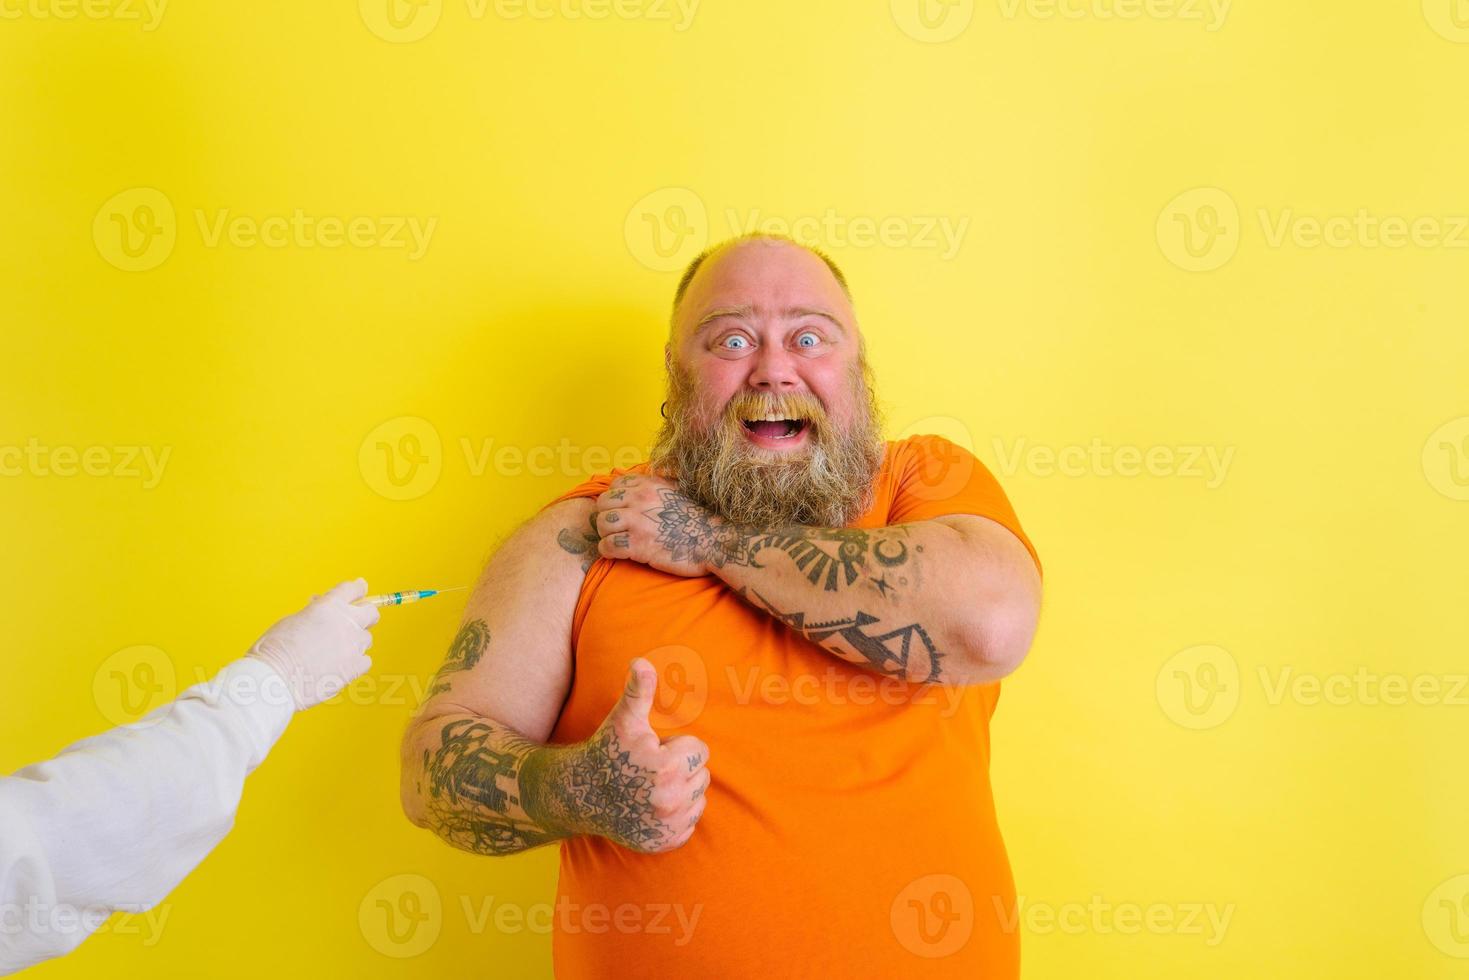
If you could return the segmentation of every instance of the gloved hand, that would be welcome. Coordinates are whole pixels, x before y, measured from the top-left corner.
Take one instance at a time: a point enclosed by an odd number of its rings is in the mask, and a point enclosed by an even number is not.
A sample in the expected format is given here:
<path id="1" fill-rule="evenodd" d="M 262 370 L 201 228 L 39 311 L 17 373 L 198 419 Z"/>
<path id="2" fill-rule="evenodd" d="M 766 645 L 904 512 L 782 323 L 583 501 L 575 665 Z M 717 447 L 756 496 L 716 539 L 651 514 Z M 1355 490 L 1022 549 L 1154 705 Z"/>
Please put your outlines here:
<path id="1" fill-rule="evenodd" d="M 371 659 L 365 655 L 373 640 L 367 630 L 379 621 L 379 610 L 373 606 L 353 606 L 351 602 L 365 595 L 367 586 L 364 578 L 338 584 L 324 595 L 314 597 L 306 607 L 274 624 L 254 643 L 247 655 L 267 663 L 283 678 L 299 712 L 327 700 L 371 667 Z"/>

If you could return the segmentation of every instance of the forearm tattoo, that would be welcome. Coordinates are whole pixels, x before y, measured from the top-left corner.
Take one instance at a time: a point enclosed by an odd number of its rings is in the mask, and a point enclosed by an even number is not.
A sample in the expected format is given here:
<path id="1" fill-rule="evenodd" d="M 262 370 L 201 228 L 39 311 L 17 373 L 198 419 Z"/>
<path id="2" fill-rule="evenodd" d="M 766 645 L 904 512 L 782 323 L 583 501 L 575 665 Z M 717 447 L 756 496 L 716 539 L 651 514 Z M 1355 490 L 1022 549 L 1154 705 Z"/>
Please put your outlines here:
<path id="1" fill-rule="evenodd" d="M 659 490 L 660 506 L 647 512 L 658 524 L 658 543 L 668 550 L 675 561 L 692 561 L 717 567 L 734 566 L 763 567 L 757 557 L 767 547 L 785 553 L 812 584 L 832 593 L 853 586 L 865 576 L 884 598 L 908 579 L 889 572 L 899 568 L 916 573 L 916 562 L 911 564 L 907 527 L 901 525 L 872 531 L 852 528 L 819 528 L 796 525 L 774 529 L 755 528 L 723 522 L 678 492 L 665 488 Z M 910 552 L 922 553 L 922 545 L 915 545 Z"/>
<path id="2" fill-rule="evenodd" d="M 428 786 L 428 809 L 430 824 L 435 833 L 457 847 L 480 854 L 505 854 L 517 852 L 557 839 L 558 835 L 528 819 L 517 819 L 510 814 L 512 805 L 519 806 L 522 795 L 521 772 L 524 762 L 540 747 L 511 730 L 483 720 L 461 718 L 448 722 L 442 729 L 440 747 L 435 751 L 424 750 L 423 764 Z"/>
<path id="3" fill-rule="evenodd" d="M 569 747 L 541 746 L 490 720 L 459 718 L 444 725 L 438 750 L 424 750 L 423 765 L 427 780 L 429 821 L 435 832 L 456 847 L 482 854 L 511 854 L 577 833 L 597 833 L 635 850 L 646 850 L 676 831 L 655 817 L 652 804 L 653 773 L 631 762 L 610 726 L 601 730 L 588 742 Z"/>
<path id="4" fill-rule="evenodd" d="M 945 680 L 940 666 L 944 655 L 936 647 L 927 631 L 918 622 L 883 632 L 880 617 L 858 610 L 852 616 L 817 622 L 807 622 L 805 612 L 787 612 L 779 610 L 764 596 L 752 589 L 741 587 L 737 593 L 742 599 L 785 624 L 806 638 L 850 662 L 864 664 L 876 672 L 925 683 L 935 683 Z"/>

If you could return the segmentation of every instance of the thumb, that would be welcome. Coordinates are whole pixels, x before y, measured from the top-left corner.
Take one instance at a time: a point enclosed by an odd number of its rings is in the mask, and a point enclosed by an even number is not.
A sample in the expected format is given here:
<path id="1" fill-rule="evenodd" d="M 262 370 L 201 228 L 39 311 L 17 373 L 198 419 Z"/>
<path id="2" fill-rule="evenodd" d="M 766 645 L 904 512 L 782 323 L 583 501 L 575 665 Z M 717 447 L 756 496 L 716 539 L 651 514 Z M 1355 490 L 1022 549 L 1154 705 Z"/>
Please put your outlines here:
<path id="1" fill-rule="evenodd" d="M 649 715 L 653 704 L 657 680 L 656 670 L 650 662 L 644 658 L 638 657 L 631 662 L 624 692 L 613 711 L 614 715 L 620 715 L 623 721 L 635 722 L 641 727 L 651 730 Z"/>
<path id="2" fill-rule="evenodd" d="M 338 599 L 349 603 L 366 595 L 367 582 L 362 577 L 353 580 L 345 581 L 337 584 L 323 596 L 327 599 Z"/>

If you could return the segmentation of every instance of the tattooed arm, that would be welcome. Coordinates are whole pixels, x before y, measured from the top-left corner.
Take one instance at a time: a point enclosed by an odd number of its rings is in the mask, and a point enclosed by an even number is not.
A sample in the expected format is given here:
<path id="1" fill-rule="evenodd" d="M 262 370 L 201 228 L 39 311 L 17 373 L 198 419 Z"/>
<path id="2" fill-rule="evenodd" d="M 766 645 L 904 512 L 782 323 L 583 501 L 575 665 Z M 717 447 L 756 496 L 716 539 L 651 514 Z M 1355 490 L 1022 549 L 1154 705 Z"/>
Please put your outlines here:
<path id="1" fill-rule="evenodd" d="M 679 846 L 691 835 L 708 781 L 706 746 L 689 736 L 661 743 L 647 722 L 656 675 L 646 661 L 631 674 L 628 689 L 593 737 L 571 745 L 545 745 L 569 690 L 572 662 L 571 619 L 584 573 L 596 551 L 586 539 L 593 502 L 579 498 L 546 509 L 514 533 L 489 562 L 468 603 L 465 618 L 423 704 L 403 739 L 401 797 L 408 818 L 457 847 L 480 854 L 510 854 L 576 834 L 598 834 L 637 851 L 652 852 Z"/>
<path id="2" fill-rule="evenodd" d="M 716 575 L 747 601 L 840 658 L 874 672 L 924 683 L 976 684 L 998 680 L 1015 669 L 1028 651 L 1038 618 L 1041 585 L 1035 565 L 1020 539 L 995 521 L 972 515 L 957 515 L 884 528 L 746 527 L 725 522 L 677 492 L 672 484 L 655 476 L 620 477 L 598 500 L 599 551 L 607 557 L 639 560 L 678 575 Z"/>

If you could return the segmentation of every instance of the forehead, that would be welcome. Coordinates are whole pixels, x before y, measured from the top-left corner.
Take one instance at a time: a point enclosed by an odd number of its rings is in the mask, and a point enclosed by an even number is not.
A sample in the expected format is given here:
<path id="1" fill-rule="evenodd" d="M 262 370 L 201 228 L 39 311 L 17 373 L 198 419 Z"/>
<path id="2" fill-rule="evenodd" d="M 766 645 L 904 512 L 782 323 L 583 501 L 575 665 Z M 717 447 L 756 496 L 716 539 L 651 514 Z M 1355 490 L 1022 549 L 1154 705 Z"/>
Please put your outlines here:
<path id="1" fill-rule="evenodd" d="M 850 329 L 855 330 L 855 318 L 849 300 L 824 260 L 805 249 L 787 242 L 756 240 L 736 243 L 709 256 L 700 266 L 691 282 L 679 309 L 677 320 L 680 336 L 686 337 L 707 313 L 718 308 L 753 307 L 760 310 L 810 309 L 827 312 Z"/>

